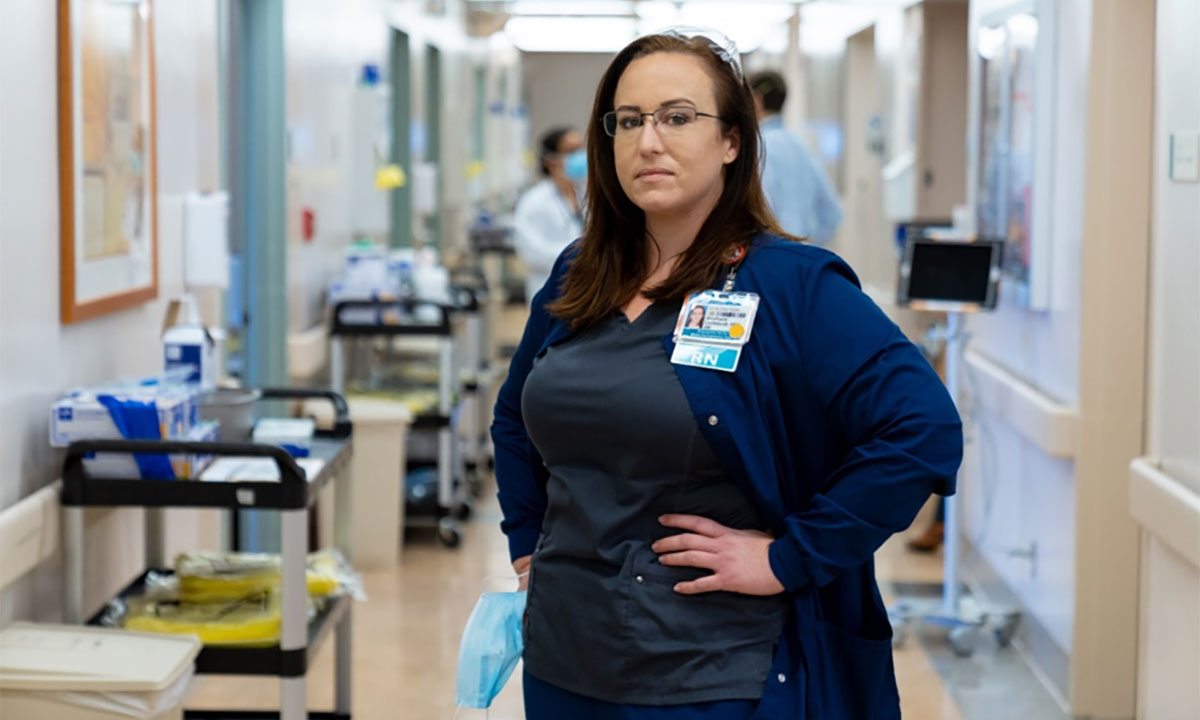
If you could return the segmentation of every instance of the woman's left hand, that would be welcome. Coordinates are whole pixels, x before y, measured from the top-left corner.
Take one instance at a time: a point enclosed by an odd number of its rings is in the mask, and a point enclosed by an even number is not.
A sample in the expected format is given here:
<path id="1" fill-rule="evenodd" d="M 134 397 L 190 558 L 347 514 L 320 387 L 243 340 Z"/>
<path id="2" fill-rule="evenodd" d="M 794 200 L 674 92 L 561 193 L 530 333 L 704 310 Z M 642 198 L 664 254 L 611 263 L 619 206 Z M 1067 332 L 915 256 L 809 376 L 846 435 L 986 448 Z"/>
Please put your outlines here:
<path id="1" fill-rule="evenodd" d="M 689 531 L 657 541 L 651 548 L 659 555 L 659 563 L 669 566 L 694 567 L 711 570 L 713 574 L 693 581 L 678 583 L 673 589 L 680 594 L 697 594 L 718 591 L 736 592 L 749 595 L 766 596 L 782 593 L 785 589 L 771 569 L 768 554 L 773 538 L 767 533 L 751 530 L 737 530 L 726 527 L 710 519 L 693 515 L 663 515 L 658 521 L 664 526 Z"/>

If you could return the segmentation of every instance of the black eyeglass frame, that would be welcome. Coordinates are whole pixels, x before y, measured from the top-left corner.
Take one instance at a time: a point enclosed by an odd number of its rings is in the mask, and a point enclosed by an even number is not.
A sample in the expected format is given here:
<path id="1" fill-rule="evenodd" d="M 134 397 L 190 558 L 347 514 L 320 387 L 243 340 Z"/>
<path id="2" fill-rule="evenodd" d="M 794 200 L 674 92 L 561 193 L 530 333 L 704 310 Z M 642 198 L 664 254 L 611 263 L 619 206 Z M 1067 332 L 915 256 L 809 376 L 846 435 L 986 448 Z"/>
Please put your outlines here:
<path id="1" fill-rule="evenodd" d="M 603 127 L 607 136 L 615 138 L 617 130 L 617 110 L 606 112 L 601 118 Z M 656 129 L 661 122 L 655 117 L 657 113 L 678 108 L 670 107 L 661 108 L 653 112 L 637 113 L 640 123 L 638 127 L 640 129 L 644 123 L 643 118 L 650 116 L 654 123 Z M 723 123 L 728 124 L 726 120 L 718 115 L 698 111 L 688 107 L 686 109 L 692 111 L 696 117 L 705 117 L 715 119 Z"/>

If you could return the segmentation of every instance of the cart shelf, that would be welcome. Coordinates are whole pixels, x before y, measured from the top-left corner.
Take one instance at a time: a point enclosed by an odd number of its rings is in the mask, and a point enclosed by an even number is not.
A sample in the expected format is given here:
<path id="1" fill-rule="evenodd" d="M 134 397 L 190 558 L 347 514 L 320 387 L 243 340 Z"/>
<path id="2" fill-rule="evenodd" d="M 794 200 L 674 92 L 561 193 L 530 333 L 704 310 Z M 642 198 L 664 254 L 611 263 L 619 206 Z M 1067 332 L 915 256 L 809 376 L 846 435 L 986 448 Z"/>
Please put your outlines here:
<path id="1" fill-rule="evenodd" d="M 453 332 L 452 315 L 459 308 L 431 301 L 406 299 L 387 301 L 364 300 L 360 301 L 343 301 L 336 304 L 332 312 L 330 332 L 331 336 L 367 336 L 372 337 L 427 336 L 449 337 Z M 357 312 L 368 311 L 390 319 L 379 322 L 358 322 L 346 316 Z M 438 319 L 434 322 L 420 322 L 415 315 L 418 308 L 436 308 Z"/>
<path id="2" fill-rule="evenodd" d="M 284 651 L 277 646 L 253 647 L 205 646 L 196 660 L 196 672 L 203 674 L 247 675 L 294 677 L 305 675 L 322 644 L 331 631 L 341 620 L 353 602 L 353 598 L 344 596 L 331 599 L 321 611 L 309 621 L 307 647 Z M 147 577 L 152 572 L 162 575 L 173 575 L 173 570 L 148 570 L 118 594 L 117 599 L 123 600 L 144 595 Z M 88 625 L 101 625 L 103 610 L 88 621 Z"/>
<path id="3" fill-rule="evenodd" d="M 324 487 L 347 465 L 350 454 L 350 439 L 331 433 L 317 433 L 311 442 L 309 458 L 324 460 L 324 464 L 314 477 L 308 477 L 298 463 L 281 447 L 266 444 L 143 440 L 100 440 L 75 442 L 68 449 L 64 466 L 62 504 L 66 507 L 101 506 L 188 507 L 263 509 L 297 509 L 312 506 Z M 266 457 L 275 460 L 280 472 L 280 481 L 231 481 L 114 479 L 89 477 L 83 466 L 83 459 L 90 454 L 107 452 L 162 453 L 186 453 L 224 457 Z"/>

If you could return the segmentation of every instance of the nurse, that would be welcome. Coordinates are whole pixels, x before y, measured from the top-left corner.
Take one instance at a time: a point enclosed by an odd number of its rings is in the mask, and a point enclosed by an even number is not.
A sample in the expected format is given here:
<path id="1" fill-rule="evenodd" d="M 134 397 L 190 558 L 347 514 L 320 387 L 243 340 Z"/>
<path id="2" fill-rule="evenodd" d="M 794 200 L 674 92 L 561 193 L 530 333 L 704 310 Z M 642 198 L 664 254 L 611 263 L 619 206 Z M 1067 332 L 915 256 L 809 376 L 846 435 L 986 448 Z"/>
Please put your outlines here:
<path id="1" fill-rule="evenodd" d="M 526 191 L 517 202 L 514 221 L 515 249 L 527 270 L 526 299 L 530 301 L 547 280 L 554 262 L 565 247 L 580 235 L 582 223 L 581 217 L 582 187 L 586 179 L 586 154 L 580 134 L 567 126 L 550 129 L 542 136 L 539 147 L 539 158 L 543 179 Z"/>
<path id="2" fill-rule="evenodd" d="M 952 494 L 962 449 L 961 421 L 944 387 L 919 352 L 860 290 L 855 274 L 835 255 L 782 234 L 766 203 L 758 174 L 759 134 L 752 97 L 731 44 L 708 36 L 673 32 L 642 37 L 617 54 L 598 86 L 588 136 L 589 199 L 584 234 L 560 257 L 539 294 L 495 409 L 493 431 L 503 528 L 517 572 L 530 571 L 524 637 L 526 715 L 527 719 L 887 720 L 900 717 L 887 616 L 876 585 L 872 555 L 890 535 L 907 527 L 930 493 Z M 724 292 L 720 327 L 710 309 L 705 329 L 742 328 L 711 355 L 735 360 L 719 367 L 696 366 L 705 352 L 675 352 L 684 299 L 700 291 Z"/>

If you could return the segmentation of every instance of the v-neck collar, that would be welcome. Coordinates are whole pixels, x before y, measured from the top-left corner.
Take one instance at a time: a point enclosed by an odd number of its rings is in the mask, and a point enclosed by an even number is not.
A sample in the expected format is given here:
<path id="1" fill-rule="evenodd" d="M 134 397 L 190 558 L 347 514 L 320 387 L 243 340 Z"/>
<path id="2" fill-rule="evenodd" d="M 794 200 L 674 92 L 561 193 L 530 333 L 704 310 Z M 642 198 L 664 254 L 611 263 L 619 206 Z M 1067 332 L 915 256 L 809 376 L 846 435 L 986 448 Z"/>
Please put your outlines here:
<path id="1" fill-rule="evenodd" d="M 670 308 L 676 304 L 659 300 L 651 303 L 634 318 L 630 319 L 623 309 L 617 308 L 614 313 L 620 326 L 626 328 L 631 328 L 638 327 L 650 320 L 643 320 L 649 315 L 664 312 L 669 312 Z"/>

